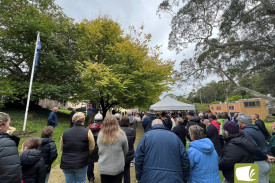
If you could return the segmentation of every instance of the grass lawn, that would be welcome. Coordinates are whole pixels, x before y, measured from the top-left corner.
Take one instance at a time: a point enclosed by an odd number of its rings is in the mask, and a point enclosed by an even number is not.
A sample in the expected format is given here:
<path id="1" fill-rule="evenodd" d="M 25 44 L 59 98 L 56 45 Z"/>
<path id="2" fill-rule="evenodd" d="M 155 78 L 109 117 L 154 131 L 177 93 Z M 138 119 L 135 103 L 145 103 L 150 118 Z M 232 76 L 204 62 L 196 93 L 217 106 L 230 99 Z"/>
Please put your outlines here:
<path id="1" fill-rule="evenodd" d="M 30 111 L 28 115 L 28 119 L 26 129 L 28 131 L 36 131 L 36 133 L 31 134 L 23 136 L 19 136 L 21 137 L 19 148 L 18 146 L 19 151 L 20 151 L 22 143 L 24 142 L 26 138 L 33 136 L 35 136 L 40 137 L 42 129 L 46 126 L 47 122 L 47 119 L 50 112 L 50 110 L 44 109 L 40 109 L 36 111 Z M 57 145 L 58 155 L 57 159 L 54 163 L 52 167 L 53 167 L 60 164 L 61 156 L 62 152 L 60 150 L 60 141 L 62 136 L 66 129 L 68 129 L 70 124 L 70 120 L 69 111 L 64 111 L 60 110 L 57 114 L 58 118 L 58 125 L 55 130 L 53 137 L 53 139 Z M 9 114 L 11 118 L 11 126 L 16 128 L 17 130 L 15 131 L 22 131 L 25 112 L 24 110 L 5 110 L 2 112 L 5 112 Z M 275 165 L 273 165 L 272 170 L 270 173 L 270 182 L 275 182 Z M 271 127 L 273 123 L 265 123 L 267 129 L 271 132 Z M 143 130 L 142 129 L 142 133 L 137 134 L 137 143 L 138 143 L 143 134 Z M 135 178 L 134 172 L 132 172 L 131 175 L 131 179 L 134 180 Z M 223 180 L 223 177 L 221 171 L 220 174 L 221 180 Z"/>

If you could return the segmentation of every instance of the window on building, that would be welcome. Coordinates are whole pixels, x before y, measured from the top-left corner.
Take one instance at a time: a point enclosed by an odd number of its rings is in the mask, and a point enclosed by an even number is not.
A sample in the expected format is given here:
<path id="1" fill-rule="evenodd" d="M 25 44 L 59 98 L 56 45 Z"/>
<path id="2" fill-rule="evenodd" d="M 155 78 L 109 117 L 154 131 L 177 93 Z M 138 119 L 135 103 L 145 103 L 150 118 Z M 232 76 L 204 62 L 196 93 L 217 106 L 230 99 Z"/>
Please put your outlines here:
<path id="1" fill-rule="evenodd" d="M 234 106 L 229 106 L 229 110 L 234 110 Z"/>
<path id="2" fill-rule="evenodd" d="M 244 106 L 247 107 L 260 107 L 260 101 L 254 101 L 250 102 L 244 102 Z"/>
<path id="3" fill-rule="evenodd" d="M 211 110 L 215 109 L 213 108 L 215 107 L 211 107 Z"/>
<path id="4" fill-rule="evenodd" d="M 221 106 L 217 106 L 216 109 L 217 110 L 221 110 Z"/>

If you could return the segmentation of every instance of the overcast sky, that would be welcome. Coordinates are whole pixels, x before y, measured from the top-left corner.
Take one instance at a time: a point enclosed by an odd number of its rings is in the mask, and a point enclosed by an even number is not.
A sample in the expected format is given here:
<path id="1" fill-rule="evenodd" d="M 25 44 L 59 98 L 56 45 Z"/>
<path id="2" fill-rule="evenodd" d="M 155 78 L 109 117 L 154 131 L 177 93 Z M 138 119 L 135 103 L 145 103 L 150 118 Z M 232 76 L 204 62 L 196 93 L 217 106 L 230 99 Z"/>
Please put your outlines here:
<path id="1" fill-rule="evenodd" d="M 162 45 L 163 59 L 169 59 L 176 60 L 175 69 L 179 70 L 180 66 L 179 65 L 183 58 L 187 58 L 192 56 L 193 52 L 192 48 L 187 49 L 184 53 L 177 55 L 175 51 L 168 50 L 168 38 L 170 31 L 170 23 L 171 17 L 167 14 L 162 14 L 161 19 L 156 13 L 158 6 L 163 0 L 56 0 L 56 3 L 63 8 L 63 11 L 70 17 L 74 19 L 79 22 L 84 19 L 92 20 L 96 18 L 101 15 L 107 15 L 115 21 L 121 25 L 122 29 L 126 30 L 130 26 L 141 27 L 139 26 L 144 25 L 144 33 L 152 33 L 151 45 L 149 46 Z M 168 92 L 177 95 L 181 95 L 186 94 L 192 90 L 191 86 L 186 86 L 181 88 L 181 89 L 174 87 L 174 91 Z"/>

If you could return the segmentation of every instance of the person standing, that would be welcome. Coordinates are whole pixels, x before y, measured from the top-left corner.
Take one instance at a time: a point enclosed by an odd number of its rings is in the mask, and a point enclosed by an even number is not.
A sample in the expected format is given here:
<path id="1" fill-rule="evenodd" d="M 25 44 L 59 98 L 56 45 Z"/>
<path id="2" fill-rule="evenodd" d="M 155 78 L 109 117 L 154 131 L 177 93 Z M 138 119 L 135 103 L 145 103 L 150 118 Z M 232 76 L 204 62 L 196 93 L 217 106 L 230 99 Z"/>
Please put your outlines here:
<path id="1" fill-rule="evenodd" d="M 71 113 L 70 114 L 70 128 L 73 127 L 74 124 L 72 120 L 74 113 L 75 115 L 76 109 L 77 108 L 73 108 Z"/>
<path id="2" fill-rule="evenodd" d="M 210 139 L 206 138 L 204 138 L 204 129 L 201 127 L 197 125 L 193 125 L 189 128 L 189 132 L 190 136 L 192 142 L 189 145 L 189 149 L 187 150 L 188 156 L 190 160 L 190 164 L 191 174 L 188 183 L 220 183 L 221 181 L 220 182 L 218 163 L 219 158 L 214 148 L 214 146 Z"/>
<path id="3" fill-rule="evenodd" d="M 128 142 L 128 146 L 129 150 L 125 158 L 125 163 L 123 175 L 124 179 L 124 183 L 130 183 L 130 164 L 133 159 L 134 159 L 134 155 L 135 151 L 134 149 L 134 145 L 136 137 L 136 131 L 132 128 L 128 126 L 130 125 L 129 118 L 127 116 L 123 116 L 120 124 L 121 128 L 125 133 L 127 137 Z"/>
<path id="4" fill-rule="evenodd" d="M 45 183 L 49 182 L 48 181 L 51 169 L 51 166 L 57 157 L 58 155 L 55 142 L 52 139 L 53 134 L 54 130 L 54 128 L 50 126 L 46 126 L 48 127 L 44 127 L 41 134 L 41 139 L 42 143 L 40 149 L 42 153 L 43 158 L 44 158 L 46 169 L 46 178 Z"/>
<path id="5" fill-rule="evenodd" d="M 134 115 L 133 115 L 131 110 L 128 110 L 127 113 L 127 115 L 129 119 L 130 123 L 130 127 L 132 127 L 136 132 L 137 124 L 137 120 Z"/>
<path id="6" fill-rule="evenodd" d="M 85 115 L 81 112 L 77 112 L 73 117 L 74 127 L 70 128 L 65 131 L 62 137 L 60 147 L 61 145 L 61 151 L 63 151 L 61 158 L 61 162 L 60 167 L 63 171 L 66 179 L 66 183 L 76 182 L 81 183 L 86 183 L 86 177 L 87 169 L 89 154 L 91 154 L 95 146 L 94 138 L 92 132 L 87 128 L 83 127 L 85 120 Z"/>
<path id="7" fill-rule="evenodd" d="M 275 158 L 271 156 L 272 154 L 269 146 L 266 141 L 264 136 L 258 128 L 258 127 L 252 124 L 252 119 L 247 115 L 241 115 L 237 118 L 244 134 L 250 137 L 257 146 L 257 151 L 254 157 L 254 163 L 257 163 L 259 167 L 259 183 L 269 183 L 269 173 L 271 170 L 272 166 L 271 162 L 275 162 L 274 161 Z"/>
<path id="8" fill-rule="evenodd" d="M 146 113 L 148 114 L 144 119 L 142 122 L 142 126 L 143 126 L 145 132 L 149 131 L 150 130 L 152 126 L 151 126 L 153 119 L 154 121 L 157 117 L 153 109 L 148 109 L 150 110 Z"/>
<path id="9" fill-rule="evenodd" d="M 99 150 L 98 153 L 99 157 L 98 162 L 98 171 L 100 174 L 101 179 L 101 183 L 121 183 L 125 164 L 125 157 L 128 152 L 128 143 L 126 135 L 123 131 L 119 126 L 115 116 L 107 116 L 104 120 L 100 131 L 98 137 L 97 142 Z"/>
<path id="10" fill-rule="evenodd" d="M 206 138 L 209 138 L 212 142 L 214 145 L 216 151 L 219 156 L 220 156 L 222 148 L 221 147 L 220 140 L 217 128 L 211 123 L 210 122 L 208 119 L 205 119 L 203 123 L 206 125 L 207 129 L 206 134 Z"/>
<path id="11" fill-rule="evenodd" d="M 18 146 L 20 139 L 20 138 L 16 136 L 12 136 L 6 133 L 9 129 L 10 121 L 10 116 L 4 112 L 0 112 L 0 182 L 3 183 L 21 183 L 22 179 L 22 175 L 20 158 L 18 152 Z"/>
<path id="12" fill-rule="evenodd" d="M 259 129 L 262 133 L 267 141 L 269 140 L 271 136 L 267 129 L 266 128 L 265 124 L 264 123 L 260 118 L 259 120 L 259 115 L 257 114 L 253 114 L 252 116 L 252 120 L 255 120 L 255 124 Z"/>
<path id="13" fill-rule="evenodd" d="M 58 108 L 56 107 L 54 107 L 52 111 L 50 113 L 48 119 L 47 126 L 51 126 L 55 128 L 57 126 L 58 126 L 57 120 L 57 116 L 56 113 L 58 112 Z"/>
<path id="14" fill-rule="evenodd" d="M 190 171 L 190 164 L 188 156 L 184 146 L 180 139 L 171 131 L 167 130 L 160 119 L 156 119 L 152 121 L 152 129 L 144 134 L 138 145 L 135 156 L 135 164 L 136 178 L 139 182 L 143 183 L 166 182 L 170 182 L 185 183 L 189 179 Z"/>
<path id="15" fill-rule="evenodd" d="M 176 120 L 177 126 L 175 126 L 172 130 L 172 132 L 176 134 L 180 139 L 182 142 L 184 146 L 185 148 L 186 146 L 186 135 L 187 135 L 185 127 L 187 126 L 184 124 L 184 120 L 180 117 L 179 116 Z"/>
<path id="16" fill-rule="evenodd" d="M 226 143 L 223 149 L 222 150 L 221 156 L 219 160 L 219 168 L 222 172 L 224 176 L 224 178 L 223 183 L 234 183 L 234 165 L 237 163 L 254 163 L 254 155 L 257 151 L 257 147 L 251 139 L 247 136 L 241 132 L 239 132 L 239 127 L 237 123 L 233 121 L 229 121 L 224 124 L 224 131 L 227 138 L 225 139 Z"/>

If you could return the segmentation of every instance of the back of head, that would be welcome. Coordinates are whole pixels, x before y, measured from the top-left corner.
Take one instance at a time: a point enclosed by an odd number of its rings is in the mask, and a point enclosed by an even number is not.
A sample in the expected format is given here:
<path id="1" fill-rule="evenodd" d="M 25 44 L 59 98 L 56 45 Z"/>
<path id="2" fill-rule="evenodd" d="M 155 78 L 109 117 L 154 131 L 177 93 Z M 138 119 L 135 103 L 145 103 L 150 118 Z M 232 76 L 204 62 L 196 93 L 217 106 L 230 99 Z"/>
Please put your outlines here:
<path id="1" fill-rule="evenodd" d="M 120 114 L 119 113 L 115 113 L 115 115 L 116 119 L 120 119 Z"/>
<path id="2" fill-rule="evenodd" d="M 10 118 L 11 117 L 7 114 L 3 112 L 0 112 L 0 127 L 1 125 L 5 126 L 8 121 Z"/>
<path id="3" fill-rule="evenodd" d="M 225 123 L 224 126 L 224 130 L 229 132 L 229 134 L 232 134 L 239 133 L 239 127 L 237 123 L 233 121 L 229 121 Z"/>
<path id="4" fill-rule="evenodd" d="M 41 134 L 41 138 L 51 138 L 53 134 L 54 130 L 55 129 L 51 126 L 47 126 L 45 127 L 44 127 Z"/>
<path id="5" fill-rule="evenodd" d="M 101 113 L 100 112 L 100 111 L 95 115 L 94 120 L 95 121 L 102 121 L 103 119 L 103 117 Z"/>
<path id="6" fill-rule="evenodd" d="M 249 115 L 241 114 L 243 115 L 239 115 L 237 119 L 238 119 L 239 122 L 246 124 L 252 124 L 252 120 Z"/>
<path id="7" fill-rule="evenodd" d="M 213 114 L 209 117 L 213 120 L 217 119 L 215 115 Z"/>
<path id="8" fill-rule="evenodd" d="M 127 110 L 127 115 L 130 116 L 132 115 L 132 111 L 131 110 Z"/>
<path id="9" fill-rule="evenodd" d="M 118 138 L 121 132 L 122 134 L 123 132 L 120 128 L 116 119 L 115 116 L 111 115 L 110 116 L 106 116 L 102 124 L 101 131 L 100 129 L 101 143 L 104 144 L 113 144 Z"/>
<path id="10" fill-rule="evenodd" d="M 189 131 L 190 137 L 193 136 L 194 138 L 194 140 L 199 140 L 204 138 L 204 129 L 201 127 L 197 125 L 193 125 L 189 127 Z"/>
<path id="11" fill-rule="evenodd" d="M 37 137 L 31 137 L 27 139 L 26 139 L 23 144 L 22 146 L 25 148 L 27 147 L 29 149 L 39 149 L 42 143 L 41 139 Z"/>
<path id="12" fill-rule="evenodd" d="M 163 123 L 161 119 L 154 119 L 152 122 L 152 126 L 159 124 L 163 125 Z"/>
<path id="13" fill-rule="evenodd" d="M 81 112 L 77 112 L 77 113 L 73 115 L 72 122 L 76 125 L 83 125 L 85 121 L 85 115 Z"/>
<path id="14" fill-rule="evenodd" d="M 129 117 L 128 116 L 124 116 L 121 118 L 120 125 L 122 127 L 128 127 L 130 124 Z"/>

